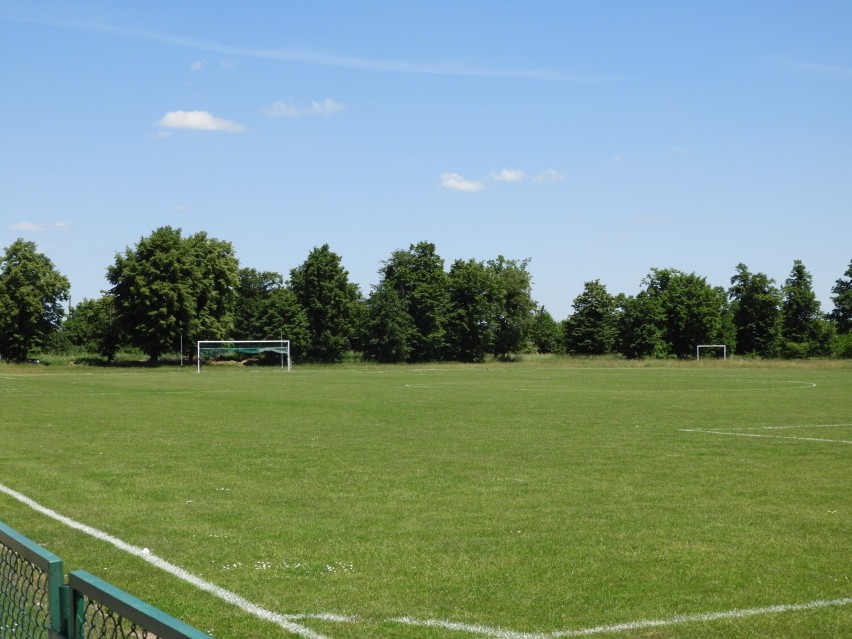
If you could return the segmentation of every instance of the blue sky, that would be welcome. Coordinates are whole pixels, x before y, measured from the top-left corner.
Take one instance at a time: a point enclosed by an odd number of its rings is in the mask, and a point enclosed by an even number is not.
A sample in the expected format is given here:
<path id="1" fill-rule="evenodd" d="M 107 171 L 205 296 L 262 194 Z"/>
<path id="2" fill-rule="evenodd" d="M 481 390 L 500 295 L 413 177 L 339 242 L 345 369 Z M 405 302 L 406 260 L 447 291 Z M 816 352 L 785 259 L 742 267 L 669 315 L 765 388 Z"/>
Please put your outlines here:
<path id="1" fill-rule="evenodd" d="M 242 266 L 288 274 L 316 246 L 328 243 L 366 295 L 391 251 L 425 240 L 434 243 L 448 266 L 454 259 L 531 258 L 535 298 L 562 320 L 587 280 L 600 279 L 611 293 L 635 294 L 651 267 L 681 269 L 726 287 L 739 262 L 782 283 L 797 258 L 805 262 L 825 311 L 830 310 L 830 290 L 852 258 L 852 2 L 344 2 L 0 2 L 0 247 L 20 237 L 33 241 L 71 281 L 73 302 L 100 296 L 113 257 L 161 225 L 232 241 Z"/>

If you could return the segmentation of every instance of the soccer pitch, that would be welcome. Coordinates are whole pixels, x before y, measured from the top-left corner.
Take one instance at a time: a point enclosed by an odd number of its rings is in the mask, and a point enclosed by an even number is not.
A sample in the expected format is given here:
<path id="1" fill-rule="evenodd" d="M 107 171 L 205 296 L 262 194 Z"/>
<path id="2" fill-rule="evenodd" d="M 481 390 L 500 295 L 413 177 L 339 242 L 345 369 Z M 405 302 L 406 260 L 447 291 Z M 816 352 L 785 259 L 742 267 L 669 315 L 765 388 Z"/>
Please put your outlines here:
<path id="1" fill-rule="evenodd" d="M 510 364 L 472 365 L 294 367 L 292 374 L 275 369 L 230 366 L 178 369 L 0 366 L 0 520 L 65 559 L 67 569 L 85 569 L 220 639 L 261 638 L 556 639 L 562 637 L 849 637 L 852 632 L 852 366 L 848 363 L 645 363 L 556 360 Z"/>

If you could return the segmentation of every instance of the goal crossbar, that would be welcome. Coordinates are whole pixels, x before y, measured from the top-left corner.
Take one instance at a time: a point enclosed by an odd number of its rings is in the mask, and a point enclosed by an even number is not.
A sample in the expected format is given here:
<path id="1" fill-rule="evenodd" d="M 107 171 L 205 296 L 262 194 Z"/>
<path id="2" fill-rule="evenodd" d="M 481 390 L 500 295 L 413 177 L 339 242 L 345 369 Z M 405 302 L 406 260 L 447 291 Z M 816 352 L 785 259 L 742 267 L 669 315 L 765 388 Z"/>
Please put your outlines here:
<path id="1" fill-rule="evenodd" d="M 285 368 L 285 355 L 287 372 L 291 372 L 290 340 L 199 340 L 197 344 L 197 372 L 200 373 L 202 357 L 204 355 L 247 354 L 276 353 L 281 355 L 281 368 Z"/>
<path id="2" fill-rule="evenodd" d="M 696 346 L 696 360 L 700 360 L 701 349 L 722 349 L 723 360 L 726 360 L 727 348 L 725 344 L 702 344 Z"/>

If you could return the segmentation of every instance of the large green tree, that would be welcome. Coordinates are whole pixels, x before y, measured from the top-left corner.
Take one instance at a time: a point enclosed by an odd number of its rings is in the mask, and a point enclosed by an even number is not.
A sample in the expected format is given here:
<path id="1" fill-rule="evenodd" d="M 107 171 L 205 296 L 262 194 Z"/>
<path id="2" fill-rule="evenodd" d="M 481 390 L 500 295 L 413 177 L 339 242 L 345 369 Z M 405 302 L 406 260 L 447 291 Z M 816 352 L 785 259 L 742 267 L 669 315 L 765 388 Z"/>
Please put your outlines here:
<path id="1" fill-rule="evenodd" d="M 234 312 L 234 324 L 233 335 L 235 339 L 249 340 L 262 339 L 259 327 L 259 316 L 263 313 L 273 291 L 284 288 L 284 279 L 281 274 L 268 271 L 262 272 L 252 268 L 240 268 L 239 273 L 239 281 Z"/>
<path id="2" fill-rule="evenodd" d="M 535 303 L 532 297 L 532 285 L 531 276 L 527 269 L 530 260 L 509 260 L 500 255 L 496 260 L 489 260 L 485 265 L 493 274 L 501 290 L 499 298 L 501 305 L 497 310 L 494 343 L 492 351 L 495 356 L 502 357 L 523 351 L 527 344 Z"/>
<path id="3" fill-rule="evenodd" d="M 618 309 L 615 297 L 609 294 L 605 285 L 598 280 L 584 283 L 584 291 L 573 300 L 574 313 L 565 320 L 564 327 L 565 349 L 568 353 L 580 355 L 598 355 L 614 352 L 618 331 Z"/>
<path id="4" fill-rule="evenodd" d="M 165 226 L 157 229 L 149 236 L 141 238 L 135 247 L 117 255 L 114 264 L 107 269 L 107 277 L 112 286 L 110 293 L 114 298 L 120 325 L 130 342 L 148 355 L 151 361 L 156 361 L 164 353 L 176 350 L 182 335 L 187 337 L 186 345 L 199 339 L 228 339 L 234 321 L 233 310 L 239 279 L 239 266 L 230 243 L 210 238 L 203 231 L 184 238 L 180 229 Z"/>
<path id="5" fill-rule="evenodd" d="M 343 268 L 340 257 L 332 251 L 327 243 L 321 247 L 312 249 L 305 261 L 299 266 L 291 270 L 289 286 L 301 306 L 305 311 L 308 323 L 309 345 L 305 356 L 309 361 L 324 362 L 339 362 L 350 348 L 358 330 L 361 312 L 360 294 L 356 285 L 348 281 L 348 272 Z"/>
<path id="6" fill-rule="evenodd" d="M 666 310 L 663 302 L 659 296 L 650 294 L 645 290 L 634 296 L 617 295 L 616 302 L 618 310 L 618 324 L 617 351 L 629 358 L 665 358 L 671 354 L 671 346 L 666 340 Z"/>
<path id="7" fill-rule="evenodd" d="M 736 273 L 731 279 L 731 286 L 728 291 L 731 307 L 732 320 L 736 331 L 736 344 L 734 352 L 743 355 L 773 356 L 778 354 L 780 345 L 781 323 L 781 294 L 769 277 L 762 273 L 751 273 L 745 264 L 741 263 L 736 266 Z"/>
<path id="8" fill-rule="evenodd" d="M 643 279 L 644 290 L 626 303 L 622 342 L 626 346 L 624 354 L 635 357 L 665 356 L 690 357 L 695 353 L 696 345 L 710 343 L 733 344 L 734 331 L 724 289 L 709 285 L 706 279 L 693 273 L 687 274 L 675 269 L 652 269 L 649 275 Z"/>
<path id="9" fill-rule="evenodd" d="M 502 287 L 495 273 L 483 263 L 470 258 L 468 261 L 456 260 L 451 267 L 448 276 L 449 306 L 447 326 L 449 352 L 452 359 L 468 362 L 483 362 L 486 355 L 493 352 L 498 327 L 496 318 L 504 304 Z"/>
<path id="10" fill-rule="evenodd" d="M 0 260 L 0 356 L 14 360 L 26 359 L 30 351 L 44 345 L 53 333 L 59 329 L 64 313 L 61 303 L 69 299 L 70 287 L 68 279 L 58 272 L 51 260 L 43 254 L 38 252 L 36 244 L 19 238 L 6 248 Z"/>
<path id="11" fill-rule="evenodd" d="M 837 280 L 831 290 L 834 307 L 829 316 L 836 324 L 838 333 L 843 334 L 847 334 L 852 333 L 852 259 L 843 277 Z"/>
<path id="12" fill-rule="evenodd" d="M 382 283 L 375 288 L 367 301 L 367 315 L 364 328 L 361 347 L 364 359 L 387 363 L 403 362 L 410 359 L 417 328 L 407 310 L 407 305 L 394 288 L 387 283 Z"/>
<path id="13" fill-rule="evenodd" d="M 822 316 L 819 302 L 812 288 L 812 277 L 801 260 L 795 260 L 791 271 L 782 288 L 782 334 L 784 341 L 784 354 L 788 357 L 802 357 L 826 355 L 830 354 L 833 335 L 833 328 Z"/>
<path id="14" fill-rule="evenodd" d="M 382 298 L 379 306 L 388 313 L 388 304 L 394 300 L 384 289 L 390 289 L 394 291 L 403 311 L 409 316 L 412 326 L 406 337 L 406 360 L 414 362 L 440 360 L 445 356 L 447 345 L 446 325 L 449 300 L 447 285 L 447 274 L 444 270 L 444 260 L 437 254 L 435 245 L 426 241 L 411 245 L 408 250 L 395 250 L 387 261 L 383 262 L 379 272 L 381 279 L 375 292 L 381 292 Z M 375 334 L 371 339 L 375 341 L 379 337 Z M 370 312 L 376 313 L 375 304 Z"/>

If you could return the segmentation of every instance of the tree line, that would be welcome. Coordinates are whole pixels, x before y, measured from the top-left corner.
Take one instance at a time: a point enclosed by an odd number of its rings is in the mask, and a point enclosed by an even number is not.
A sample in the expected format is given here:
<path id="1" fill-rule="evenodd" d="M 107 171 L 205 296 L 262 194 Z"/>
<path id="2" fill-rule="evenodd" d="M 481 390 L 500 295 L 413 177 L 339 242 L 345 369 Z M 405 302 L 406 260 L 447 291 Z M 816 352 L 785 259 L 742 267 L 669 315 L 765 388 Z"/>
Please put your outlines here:
<path id="1" fill-rule="evenodd" d="M 111 287 L 99 298 L 78 303 L 66 314 L 62 303 L 69 300 L 70 283 L 34 243 L 18 239 L 0 257 L 0 357 L 23 361 L 30 353 L 77 349 L 112 360 L 122 348 L 140 349 L 153 362 L 201 339 L 290 339 L 295 362 L 339 362 L 351 351 L 374 362 L 481 361 L 532 352 L 583 355 L 617 354 L 629 358 L 692 357 L 697 344 L 725 344 L 737 355 L 757 357 L 852 357 L 852 261 L 832 289 L 833 310 L 824 316 L 812 288 L 812 279 L 803 262 L 796 260 L 787 279 L 779 286 L 764 273 L 752 273 L 745 264 L 738 264 L 727 288 L 710 285 L 704 277 L 670 268 L 651 268 L 636 295 L 611 294 L 599 280 L 586 282 L 566 319 L 559 321 L 533 299 L 529 260 L 498 258 L 484 261 L 455 259 L 448 268 L 432 243 L 422 242 L 395 251 L 379 266 L 379 281 L 366 296 L 349 279 L 340 257 L 326 245 L 312 249 L 303 263 L 284 275 L 241 266 L 230 242 L 212 238 L 202 231 L 185 237 L 180 228 L 160 227 L 117 256 L 105 272 Z"/>

